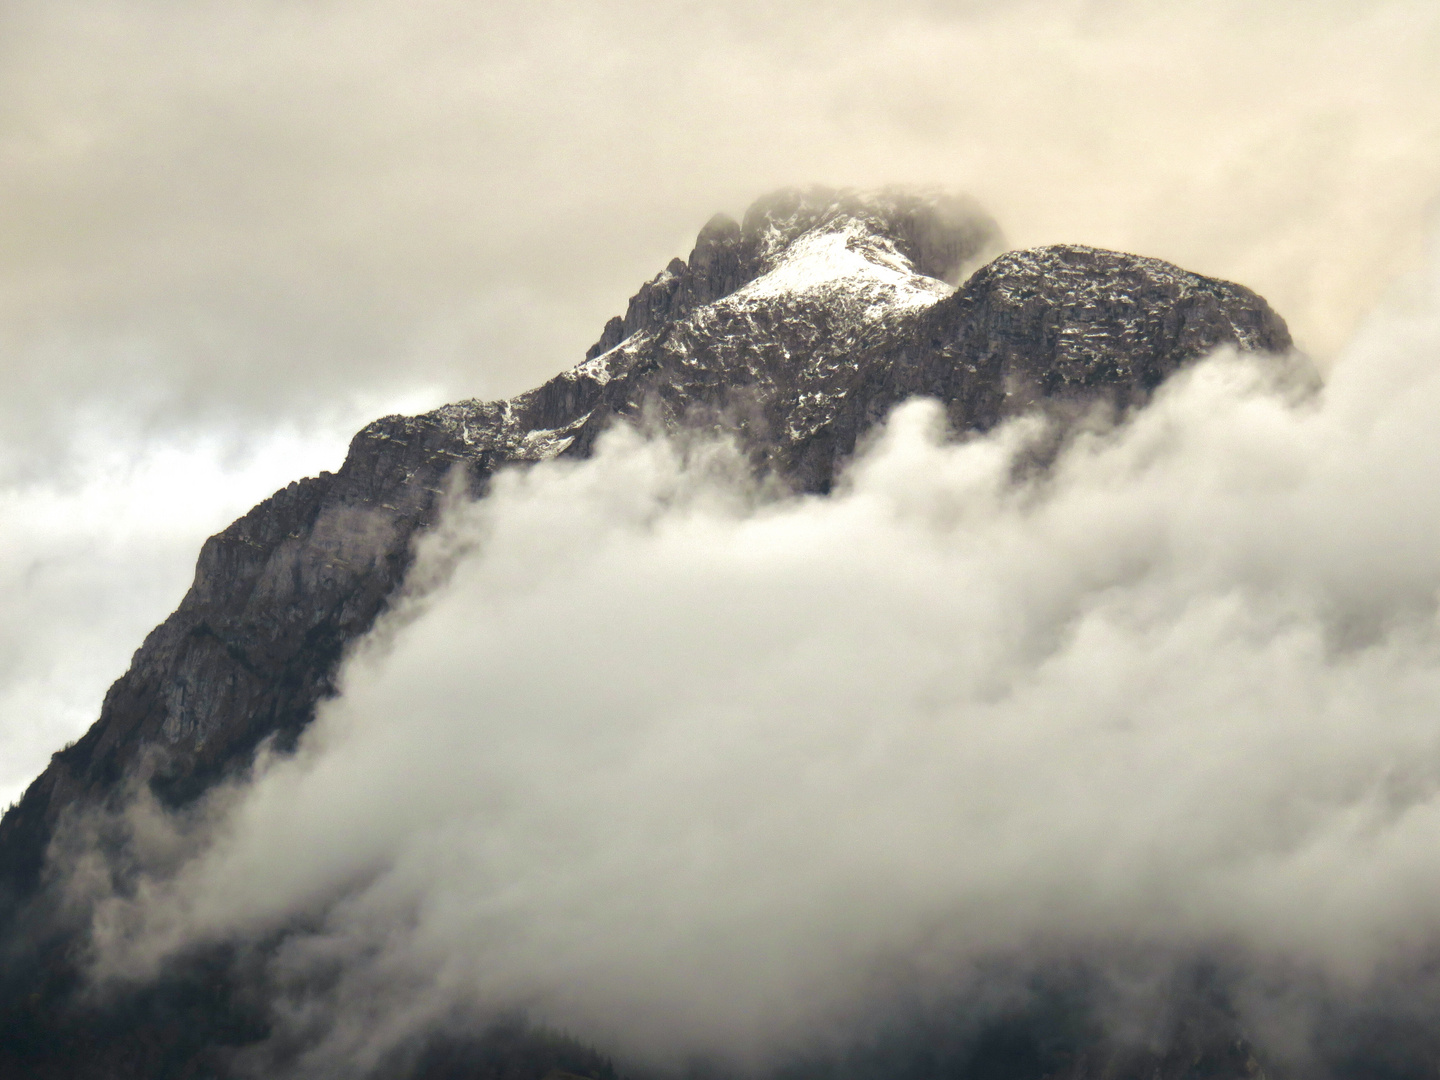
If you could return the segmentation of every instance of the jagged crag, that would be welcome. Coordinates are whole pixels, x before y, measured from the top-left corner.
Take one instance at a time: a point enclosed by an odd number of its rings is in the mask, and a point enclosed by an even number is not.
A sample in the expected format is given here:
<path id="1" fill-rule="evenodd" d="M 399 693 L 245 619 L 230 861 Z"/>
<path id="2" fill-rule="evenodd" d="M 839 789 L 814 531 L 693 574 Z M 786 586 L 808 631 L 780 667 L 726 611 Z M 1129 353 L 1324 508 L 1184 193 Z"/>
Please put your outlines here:
<path id="1" fill-rule="evenodd" d="M 994 222 L 963 198 L 819 191 L 778 193 L 753 205 L 741 223 L 719 215 L 701 230 L 693 252 L 644 285 L 577 366 L 507 402 L 462 401 L 416 417 L 386 416 L 358 433 L 340 470 L 290 484 L 203 545 L 193 585 L 177 610 L 147 637 L 86 736 L 60 752 L 0 823 L 0 1076 L 192 1078 L 225 1075 L 235 1051 L 265 1039 L 269 1020 L 253 974 L 266 945 L 205 950 L 152 984 L 101 1000 L 82 994 L 85 914 L 56 903 L 57 838 L 88 811 L 117 808 L 141 783 L 176 808 L 246 767 L 264 739 L 291 748 L 334 683 L 345 649 L 369 630 L 405 577 L 415 536 L 434 522 L 446 490 L 458 482 L 480 497 L 498 468 L 591 453 L 605 428 L 626 421 L 663 429 L 719 429 L 733 434 L 760 472 L 798 491 L 827 492 L 860 439 L 899 402 L 920 394 L 941 400 L 957 437 L 1039 407 L 1061 416 L 1138 408 L 1170 373 L 1221 346 L 1282 355 L 1292 345 L 1284 323 L 1256 293 L 1148 258 L 1071 245 L 1009 252 L 973 269 L 1001 245 Z M 978 1079 L 1090 1075 L 1167 1078 L 1250 1075 L 1261 1068 L 1212 979 L 1195 981 L 1166 1040 L 1142 1050 L 1112 1047 L 1087 1012 L 1083 978 L 1041 978 L 1024 1003 L 992 1015 L 966 1002 L 848 1055 L 786 1065 L 791 1078 L 947 1075 Z M 556 1072 L 601 1078 L 611 1067 L 595 1052 L 556 1035 L 509 1028 L 438 1038 L 406 1055 L 394 1076 L 538 1079 Z M 96 836 L 123 856 L 125 836 Z"/>

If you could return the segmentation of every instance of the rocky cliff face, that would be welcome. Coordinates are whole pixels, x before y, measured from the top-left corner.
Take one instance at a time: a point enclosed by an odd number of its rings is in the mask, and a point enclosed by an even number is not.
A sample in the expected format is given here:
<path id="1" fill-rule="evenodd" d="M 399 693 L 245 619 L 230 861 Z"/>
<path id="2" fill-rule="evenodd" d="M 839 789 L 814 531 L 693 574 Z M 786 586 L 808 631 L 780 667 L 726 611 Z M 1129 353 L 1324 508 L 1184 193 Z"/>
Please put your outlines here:
<path id="1" fill-rule="evenodd" d="M 479 495 L 497 468 L 591 451 L 600 432 L 617 421 L 732 431 L 759 469 L 799 490 L 825 492 L 867 428 L 907 397 L 927 394 L 943 401 L 955 432 L 977 431 L 1036 406 L 1072 412 L 1102 403 L 1121 410 L 1139 404 L 1169 373 L 1221 345 L 1277 353 L 1291 347 L 1284 323 L 1259 296 L 1239 286 L 1198 276 L 1157 260 L 1075 246 L 1009 252 L 959 281 L 999 241 L 995 225 L 969 201 L 890 193 L 868 196 L 822 190 L 781 193 L 758 202 L 739 223 L 720 215 L 704 227 L 688 260 L 677 259 L 639 291 L 578 366 L 507 402 L 462 401 L 416 417 L 387 416 L 359 432 L 340 471 L 292 483 L 204 544 L 191 590 L 173 615 L 147 637 L 86 737 L 59 753 L 0 824 L 1 917 L 10 928 L 8 988 L 24 987 L 31 949 L 18 946 L 15 927 L 33 927 L 48 845 L 66 815 L 120 798 L 126 782 L 140 778 L 171 804 L 182 804 L 248 761 L 262 739 L 291 746 L 327 693 L 346 646 L 368 630 L 406 574 L 413 536 L 432 522 L 447 484 L 460 483 Z"/>

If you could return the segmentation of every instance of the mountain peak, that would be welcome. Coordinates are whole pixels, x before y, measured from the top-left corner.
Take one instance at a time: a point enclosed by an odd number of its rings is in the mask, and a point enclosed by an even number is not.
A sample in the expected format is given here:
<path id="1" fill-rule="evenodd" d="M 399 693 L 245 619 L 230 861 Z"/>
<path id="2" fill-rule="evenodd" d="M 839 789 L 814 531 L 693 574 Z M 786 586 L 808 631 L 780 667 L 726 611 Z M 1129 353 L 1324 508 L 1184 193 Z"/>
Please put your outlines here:
<path id="1" fill-rule="evenodd" d="M 842 254 L 847 251 L 894 274 L 928 278 L 954 286 L 983 255 L 999 249 L 1000 227 L 973 199 L 959 194 L 891 188 L 869 191 L 817 187 L 780 189 L 753 202 L 740 222 L 722 213 L 714 215 L 701 230 L 688 260 L 675 259 L 630 299 L 625 315 L 612 318 L 585 357 L 591 360 L 638 333 L 653 331 L 779 270 L 786 273 L 771 283 L 772 289 L 798 287 L 868 268 Z M 905 291 L 937 298 L 945 293 L 920 282 Z"/>
<path id="2" fill-rule="evenodd" d="M 177 610 L 147 637 L 86 736 L 62 751 L 0 821 L 0 1030 L 29 1024 L 35 1037 L 23 1046 L 0 1039 L 0 1075 L 102 1077 L 154 1050 L 174 1066 L 130 1073 L 160 1077 L 195 1076 L 206 1046 L 231 1037 L 244 992 L 215 979 L 231 960 L 207 954 L 166 974 L 169 998 L 139 987 L 92 1016 L 69 1009 L 68 989 L 79 983 L 84 927 L 52 923 L 56 909 L 85 918 L 47 895 L 47 853 L 62 848 L 68 821 L 102 820 L 144 784 L 167 806 L 185 805 L 247 766 L 261 744 L 293 749 L 322 699 L 333 695 L 345 650 L 370 631 L 406 579 L 418 534 L 434 525 L 458 479 L 479 497 L 498 470 L 560 456 L 585 457 L 608 426 L 626 422 L 724 432 L 749 455 L 756 469 L 795 490 L 826 493 L 865 434 L 908 397 L 940 400 L 954 432 L 978 432 L 1036 406 L 1073 412 L 1103 401 L 1120 410 L 1140 406 L 1165 376 L 1221 346 L 1281 352 L 1291 344 L 1283 322 L 1254 292 L 1152 259 L 1068 245 L 1006 253 L 965 278 L 972 262 L 999 244 L 991 218 L 965 197 L 887 189 L 875 193 L 813 188 L 775 192 L 755 202 L 740 221 L 718 214 L 701 229 L 688 260 L 676 258 L 638 292 L 581 363 L 508 402 L 459 401 L 423 415 L 382 417 L 357 433 L 341 470 L 290 484 L 204 544 L 193 585 Z M 187 1004 L 192 1051 L 178 1050 L 173 1001 Z M 115 839 L 106 856 L 142 858 Z M 37 992 L 32 972 L 49 972 Z"/>
<path id="3" fill-rule="evenodd" d="M 1001 237 L 998 225 L 972 198 L 957 193 L 891 187 L 875 190 L 814 187 L 780 189 L 757 200 L 747 211 L 739 235 L 756 244 L 763 266 L 783 257 L 787 249 L 808 234 L 841 231 L 862 234 L 891 245 L 920 274 L 957 285 L 962 272 L 985 252 L 998 250 Z"/>

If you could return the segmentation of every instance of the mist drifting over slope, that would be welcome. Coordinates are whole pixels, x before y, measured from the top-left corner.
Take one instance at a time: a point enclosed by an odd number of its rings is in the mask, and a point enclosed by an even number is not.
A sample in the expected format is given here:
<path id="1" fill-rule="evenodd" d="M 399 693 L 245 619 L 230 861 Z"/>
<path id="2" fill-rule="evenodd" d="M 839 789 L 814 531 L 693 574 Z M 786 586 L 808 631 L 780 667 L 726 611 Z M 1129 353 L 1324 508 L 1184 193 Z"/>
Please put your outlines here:
<path id="1" fill-rule="evenodd" d="M 1080 435 L 1047 473 L 1016 472 L 1041 423 L 1030 419 L 956 445 L 923 401 L 902 407 L 829 498 L 787 498 L 755 487 L 723 445 L 669 443 L 618 429 L 593 460 L 501 474 L 486 500 L 457 506 L 422 547 L 412 595 L 356 655 L 294 758 L 271 758 L 185 826 L 138 806 L 131 819 L 142 845 L 180 865 L 99 906 L 94 926 L 97 976 L 141 978 L 192 944 L 288 933 L 268 973 L 282 1030 L 317 1040 L 304 1074 L 356 1073 L 408 1036 L 461 1011 L 484 1017 L 517 1008 L 640 1060 L 666 1065 L 703 1052 L 754 1066 L 855 1016 L 896 987 L 946 983 L 987 958 L 1226 953 L 1254 969 L 1354 993 L 1418 967 L 1440 941 L 1440 621 L 1440 270 L 1435 267 L 1352 341 L 1319 393 L 1293 363 L 1220 355 L 1174 379 L 1128 423 Z M 72 888 L 93 887 L 83 864 Z"/>

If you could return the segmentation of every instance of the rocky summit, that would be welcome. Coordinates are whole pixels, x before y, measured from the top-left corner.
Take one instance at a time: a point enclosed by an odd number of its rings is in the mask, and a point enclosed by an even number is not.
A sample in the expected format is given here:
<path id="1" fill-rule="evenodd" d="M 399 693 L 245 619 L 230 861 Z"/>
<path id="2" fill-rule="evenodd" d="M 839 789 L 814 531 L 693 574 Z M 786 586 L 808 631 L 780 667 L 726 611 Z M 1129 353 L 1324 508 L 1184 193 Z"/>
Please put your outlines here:
<path id="1" fill-rule="evenodd" d="M 996 224 L 969 199 L 888 191 L 868 194 L 818 189 L 781 192 L 756 202 L 739 222 L 721 214 L 701 229 L 693 251 L 645 283 L 577 365 L 510 401 L 459 401 L 423 415 L 378 419 L 355 436 L 341 470 L 291 483 L 203 545 L 192 587 L 176 611 L 146 638 L 85 737 L 59 753 L 0 824 L 0 1074 L 34 1076 L 209 1076 L 224 1072 L 216 1047 L 244 1045 L 265 1035 L 263 1007 L 247 1004 L 232 958 L 210 956 L 172 982 L 102 1003 L 78 994 L 85 913 L 56 908 L 46 858 L 83 809 L 115 808 L 144 783 L 170 807 L 183 806 L 247 764 L 263 740 L 291 748 L 333 685 L 345 649 L 371 627 L 406 575 L 416 534 L 434 522 L 446 491 L 457 482 L 482 497 L 489 477 L 506 466 L 591 454 L 601 433 L 617 423 L 730 432 L 761 474 L 796 491 L 825 493 L 866 431 L 906 398 L 924 394 L 942 401 L 955 434 L 979 432 L 1036 407 L 1071 416 L 1099 407 L 1119 413 L 1140 406 L 1168 374 L 1220 347 L 1281 354 L 1292 346 L 1284 322 L 1261 298 L 1242 286 L 1200 276 L 1155 259 L 1068 244 L 1004 253 Z M 566 1070 L 598 1075 L 592 1052 L 562 1047 L 506 1074 Z M 480 1075 L 482 1071 L 423 1069 L 413 1075 Z M 123 857 L 124 837 L 95 838 Z M 1224 1043 L 1243 1071 L 1246 1052 Z"/>

